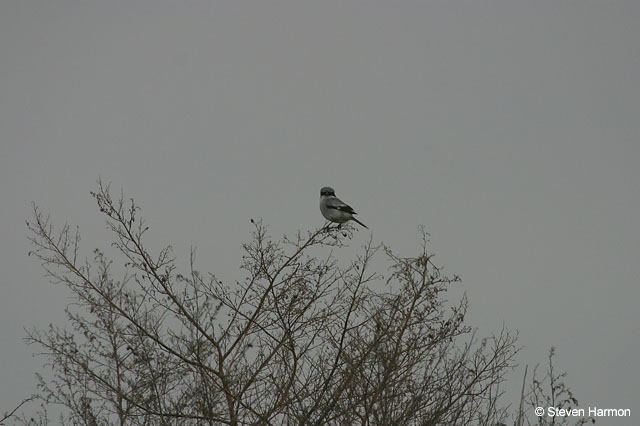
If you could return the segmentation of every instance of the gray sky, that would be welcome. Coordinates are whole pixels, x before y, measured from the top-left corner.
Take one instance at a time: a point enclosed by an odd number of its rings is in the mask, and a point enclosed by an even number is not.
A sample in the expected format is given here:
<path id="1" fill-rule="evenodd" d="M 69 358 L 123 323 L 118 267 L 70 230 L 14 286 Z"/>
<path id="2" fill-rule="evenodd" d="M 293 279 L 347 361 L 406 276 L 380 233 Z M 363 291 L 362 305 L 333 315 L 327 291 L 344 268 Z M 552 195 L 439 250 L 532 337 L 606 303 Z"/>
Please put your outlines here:
<path id="1" fill-rule="evenodd" d="M 248 239 L 251 217 L 262 217 L 276 236 L 324 224 L 317 205 L 320 186 L 335 186 L 337 195 L 354 206 L 377 240 L 386 242 L 403 255 L 413 255 L 418 246 L 416 227 L 423 223 L 432 235 L 432 248 L 449 272 L 461 274 L 472 305 L 467 319 L 485 334 L 505 324 L 520 331 L 521 365 L 543 363 L 550 345 L 558 346 L 558 367 L 569 372 L 568 382 L 583 407 L 631 408 L 633 417 L 602 424 L 637 425 L 640 339 L 639 289 L 640 213 L 640 1 L 436 1 L 415 2 L 271 1 L 267 2 L 57 1 L 4 0 L 0 4 L 0 287 L 0 410 L 5 410 L 36 389 L 33 377 L 41 362 L 22 341 L 24 328 L 61 320 L 68 298 L 62 288 L 49 285 L 37 263 L 29 257 L 24 220 L 30 217 L 30 201 L 36 201 L 58 221 L 81 225 L 85 250 L 109 245 L 103 221 L 89 195 L 99 176 L 137 199 L 151 225 L 153 246 L 171 242 L 179 256 L 187 255 L 190 244 L 199 247 L 199 268 L 233 281 L 240 261 L 240 244 Z M 348 257 L 369 235 L 358 232 Z"/>

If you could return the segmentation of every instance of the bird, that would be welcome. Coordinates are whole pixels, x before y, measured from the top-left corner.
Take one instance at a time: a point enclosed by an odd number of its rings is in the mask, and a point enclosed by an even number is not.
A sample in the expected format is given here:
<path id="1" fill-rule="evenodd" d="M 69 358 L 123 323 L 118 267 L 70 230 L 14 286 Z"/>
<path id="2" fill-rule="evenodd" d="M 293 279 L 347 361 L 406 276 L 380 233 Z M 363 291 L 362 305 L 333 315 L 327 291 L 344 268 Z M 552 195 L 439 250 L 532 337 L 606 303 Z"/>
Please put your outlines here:
<path id="1" fill-rule="evenodd" d="M 340 225 L 350 220 L 353 220 L 368 230 L 369 228 L 353 216 L 357 214 L 356 213 L 351 206 L 348 205 L 336 197 L 334 189 L 330 187 L 322 187 L 320 194 L 320 209 L 323 216 L 328 220 L 332 222 L 337 223 Z"/>

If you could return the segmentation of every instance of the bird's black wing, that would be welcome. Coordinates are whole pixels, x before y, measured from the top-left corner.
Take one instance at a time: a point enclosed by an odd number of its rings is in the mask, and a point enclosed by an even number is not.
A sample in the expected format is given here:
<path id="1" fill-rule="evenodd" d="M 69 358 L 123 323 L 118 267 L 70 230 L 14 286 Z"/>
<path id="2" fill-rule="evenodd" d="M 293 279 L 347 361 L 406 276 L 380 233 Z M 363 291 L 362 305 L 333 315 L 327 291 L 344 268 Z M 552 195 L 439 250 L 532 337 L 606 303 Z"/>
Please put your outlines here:
<path id="1" fill-rule="evenodd" d="M 327 203 L 327 208 L 341 211 L 352 214 L 356 214 L 352 207 L 344 203 L 339 200 L 329 200 Z"/>

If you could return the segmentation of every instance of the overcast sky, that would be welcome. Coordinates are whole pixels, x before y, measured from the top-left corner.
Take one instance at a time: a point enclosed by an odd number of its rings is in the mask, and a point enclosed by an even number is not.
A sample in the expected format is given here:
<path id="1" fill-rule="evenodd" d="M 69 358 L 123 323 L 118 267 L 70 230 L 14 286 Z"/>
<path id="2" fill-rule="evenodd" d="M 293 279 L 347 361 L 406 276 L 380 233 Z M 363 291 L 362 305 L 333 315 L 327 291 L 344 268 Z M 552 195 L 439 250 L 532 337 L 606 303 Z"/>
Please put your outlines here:
<path id="1" fill-rule="evenodd" d="M 334 186 L 339 197 L 352 204 L 372 231 L 374 241 L 388 243 L 402 255 L 414 255 L 418 246 L 417 226 L 423 224 L 432 236 L 431 248 L 448 272 L 461 274 L 471 305 L 468 320 L 485 334 L 505 324 L 520 331 L 520 378 L 525 364 L 544 362 L 550 345 L 558 346 L 557 368 L 569 371 L 568 382 L 583 407 L 631 408 L 633 417 L 600 424 L 639 425 L 640 295 L 638 265 L 640 258 L 640 15 L 639 1 L 283 1 L 45 1 L 5 0 L 0 5 L 0 412 L 35 390 L 34 374 L 42 363 L 23 342 L 23 328 L 61 322 L 68 299 L 64 289 L 48 283 L 29 251 L 24 221 L 30 217 L 30 201 L 36 201 L 57 223 L 80 224 L 85 250 L 109 245 L 103 221 L 89 195 L 99 176 L 138 201 L 150 223 L 152 249 L 171 242 L 180 257 L 197 245 L 200 268 L 230 281 L 237 277 L 241 244 L 249 238 L 251 217 L 261 217 L 276 236 L 323 225 L 317 203 L 321 186 Z M 370 234 L 361 230 L 341 256 L 353 256 Z"/>

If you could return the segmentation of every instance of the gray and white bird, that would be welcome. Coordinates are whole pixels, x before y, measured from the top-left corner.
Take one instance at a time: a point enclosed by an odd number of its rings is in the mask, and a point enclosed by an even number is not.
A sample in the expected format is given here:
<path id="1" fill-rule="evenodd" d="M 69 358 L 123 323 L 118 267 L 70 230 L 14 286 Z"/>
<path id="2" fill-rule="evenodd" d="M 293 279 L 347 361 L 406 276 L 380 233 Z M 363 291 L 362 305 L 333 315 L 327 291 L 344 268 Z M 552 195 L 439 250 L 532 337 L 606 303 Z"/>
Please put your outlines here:
<path id="1" fill-rule="evenodd" d="M 320 202 L 320 209 L 323 216 L 328 220 L 335 223 L 342 224 L 350 220 L 353 220 L 368 230 L 369 228 L 353 216 L 357 214 L 351 207 L 336 197 L 334 189 L 330 187 L 324 187 L 321 189 Z"/>

